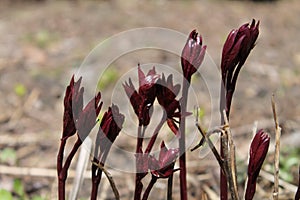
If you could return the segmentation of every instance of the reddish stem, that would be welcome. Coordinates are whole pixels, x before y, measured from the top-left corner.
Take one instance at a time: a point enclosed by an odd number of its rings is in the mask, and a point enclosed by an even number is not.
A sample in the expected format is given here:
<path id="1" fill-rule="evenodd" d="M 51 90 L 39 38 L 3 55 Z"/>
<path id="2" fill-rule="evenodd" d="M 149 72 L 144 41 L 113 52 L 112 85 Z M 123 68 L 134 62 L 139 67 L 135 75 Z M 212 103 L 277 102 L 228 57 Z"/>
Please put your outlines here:
<path id="1" fill-rule="evenodd" d="M 154 176 L 153 175 L 149 184 L 144 193 L 142 200 L 147 200 L 151 190 L 156 182 L 157 181 L 157 177 Z"/>
<path id="2" fill-rule="evenodd" d="M 60 146 L 59 149 L 57 157 L 57 171 L 58 177 L 62 169 L 63 161 L 64 151 L 67 139 L 68 138 L 61 138 Z"/>
<path id="3" fill-rule="evenodd" d="M 91 200 L 96 200 L 97 198 L 99 185 L 101 181 L 102 173 L 103 172 L 101 168 L 100 168 L 94 164 L 92 164 L 92 185 Z M 98 163 L 100 160 L 100 163 L 103 167 L 106 160 L 111 147 L 111 144 L 106 147 L 108 148 L 103 151 L 105 152 L 100 152 L 99 157 L 98 155 L 98 160 L 95 158 L 94 157 L 94 162 Z M 94 156 L 96 156 L 96 154 L 98 151 L 98 149 L 95 149 L 95 153 Z M 99 146 L 98 147 L 99 149 Z"/>
<path id="4" fill-rule="evenodd" d="M 143 187 L 143 185 L 141 181 L 142 179 L 142 175 L 141 173 L 137 173 L 136 176 L 136 181 L 135 185 L 136 183 L 135 187 L 134 200 L 139 200 L 141 199 L 141 195 Z"/>
<path id="5" fill-rule="evenodd" d="M 64 200 L 65 198 L 65 182 L 67 178 L 68 174 L 68 170 L 70 166 L 71 162 L 75 155 L 78 149 L 81 145 L 82 143 L 82 141 L 78 138 L 72 149 L 67 158 L 64 164 L 59 173 L 58 178 L 59 179 L 58 184 L 58 190 L 59 200 Z"/>
<path id="6" fill-rule="evenodd" d="M 168 183 L 167 196 L 167 200 L 172 200 L 172 196 L 173 182 L 173 174 L 171 174 L 168 179 Z"/>
<path id="7" fill-rule="evenodd" d="M 150 153 L 157 138 L 159 132 L 166 120 L 166 114 L 165 111 L 160 122 L 157 126 L 151 138 L 145 151 L 145 154 L 149 154 Z"/>
<path id="8" fill-rule="evenodd" d="M 92 177 L 92 187 L 91 196 L 91 200 L 96 200 L 97 198 L 99 185 L 101 180 L 102 174 L 102 170 L 98 168 L 96 171 L 98 172 L 97 175 Z M 95 167 L 97 167 L 96 165 Z"/>
<path id="9" fill-rule="evenodd" d="M 61 200 L 65 200 L 65 180 L 59 179 L 58 182 L 58 199 Z"/>
<path id="10" fill-rule="evenodd" d="M 254 196 L 256 188 L 256 180 L 253 181 L 252 176 L 250 176 L 248 175 L 247 185 L 245 195 L 245 200 L 252 200 Z"/>
<path id="11" fill-rule="evenodd" d="M 228 193 L 227 178 L 225 174 L 222 169 L 221 167 L 220 170 L 220 184 L 221 194 L 221 198 L 219 199 L 223 200 L 227 200 L 228 198 Z M 222 160 L 224 158 L 224 154 L 222 142 L 223 138 L 221 136 L 220 147 L 221 156 Z"/>
<path id="12" fill-rule="evenodd" d="M 180 188 L 181 200 L 187 200 L 187 191 L 186 172 L 186 164 L 185 145 L 185 122 L 186 120 L 185 115 L 187 108 L 188 93 L 190 82 L 190 80 L 185 80 L 184 78 L 183 83 L 182 92 L 181 111 L 181 117 L 179 127 L 180 132 L 179 145 L 179 149 L 180 155 L 179 159 L 180 171 Z"/>
<path id="13" fill-rule="evenodd" d="M 221 121 L 221 125 L 223 125 L 225 120 L 224 121 L 223 111 L 225 108 L 228 121 L 229 119 L 229 110 L 227 110 L 228 106 L 227 105 L 227 101 L 226 94 L 223 82 L 221 81 L 220 101 L 220 109 Z M 227 182 L 227 178 L 222 169 L 221 167 L 220 169 L 220 199 L 223 200 L 227 200 L 228 198 L 228 191 Z M 224 159 L 223 143 L 223 139 L 221 136 L 220 143 L 220 154 L 222 159 Z"/>
<path id="14" fill-rule="evenodd" d="M 139 171 L 141 170 L 138 167 L 139 163 L 138 165 L 139 159 L 138 161 L 139 155 L 139 154 L 143 154 L 142 147 L 143 140 L 145 128 L 145 126 L 142 130 L 142 126 L 139 126 L 138 129 L 137 145 L 136 148 L 136 170 L 135 185 L 134 200 L 140 200 L 141 198 L 142 188 L 143 190 L 142 178 L 144 177 L 144 173 Z"/>
<path id="15" fill-rule="evenodd" d="M 143 135 L 145 128 L 143 130 L 142 126 L 139 126 L 138 129 L 138 135 L 137 140 L 136 153 L 139 154 L 137 153 L 142 153 L 142 149 L 143 141 L 144 133 Z"/>
<path id="16" fill-rule="evenodd" d="M 58 184 L 58 199 L 60 200 L 64 200 L 65 198 L 65 182 L 64 177 L 60 177 L 60 176 L 62 169 L 64 153 L 65 145 L 66 145 L 67 137 L 65 138 L 61 138 L 61 140 L 59 150 L 57 157 L 57 166 Z"/>

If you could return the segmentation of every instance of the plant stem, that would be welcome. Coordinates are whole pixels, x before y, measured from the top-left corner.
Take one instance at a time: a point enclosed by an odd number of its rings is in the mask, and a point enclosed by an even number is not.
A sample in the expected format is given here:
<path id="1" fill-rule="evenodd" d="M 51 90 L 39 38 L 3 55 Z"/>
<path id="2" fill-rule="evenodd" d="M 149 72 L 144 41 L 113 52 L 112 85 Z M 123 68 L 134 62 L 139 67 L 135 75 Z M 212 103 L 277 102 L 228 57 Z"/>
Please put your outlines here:
<path id="1" fill-rule="evenodd" d="M 67 176 L 67 172 L 70 166 L 71 162 L 80 146 L 81 146 L 82 142 L 80 138 L 78 138 L 71 151 L 66 160 L 62 169 L 62 173 L 65 174 L 66 174 L 66 178 Z"/>
<path id="2" fill-rule="evenodd" d="M 145 127 L 139 126 L 138 129 L 138 133 L 136 151 L 136 170 L 135 185 L 134 200 L 139 200 L 141 199 L 141 195 L 143 187 L 143 185 L 141 181 L 144 176 L 144 172 L 141 172 L 138 166 L 139 166 L 139 159 L 142 154 L 143 154 L 142 147 L 143 140 L 145 129 Z"/>
<path id="3" fill-rule="evenodd" d="M 92 187 L 91 196 L 91 200 L 95 200 L 97 199 L 98 191 L 99 184 L 101 180 L 102 174 L 102 169 L 97 168 L 99 169 L 95 170 L 98 172 L 96 176 L 94 177 L 92 177 Z"/>
<path id="4" fill-rule="evenodd" d="M 272 105 L 272 109 L 274 118 L 275 126 L 275 150 L 274 167 L 274 183 L 273 198 L 274 200 L 278 200 L 279 192 L 279 166 L 280 148 L 280 141 L 281 129 L 279 125 L 277 116 L 275 103 L 274 99 L 274 95 L 273 94 L 271 101 Z"/>
<path id="5" fill-rule="evenodd" d="M 110 173 L 104 168 L 104 164 L 107 158 L 109 152 L 111 148 L 112 144 L 111 143 L 106 146 L 102 153 L 101 151 L 100 153 L 97 160 L 95 157 L 94 159 L 92 162 L 92 185 L 91 200 L 96 200 L 97 198 L 98 190 L 100 182 L 101 182 L 102 172 L 104 172 L 110 183 L 112 189 L 115 195 L 115 199 L 118 200 L 119 198 L 119 193 L 114 182 L 112 177 Z M 94 155 L 96 156 L 98 153 L 99 147 L 96 142 L 95 154 Z M 97 141 L 99 141 L 100 138 L 97 137 Z"/>
<path id="6" fill-rule="evenodd" d="M 142 200 L 147 200 L 151 190 L 156 182 L 157 181 L 157 177 L 154 176 L 153 175 L 149 184 L 144 193 Z"/>
<path id="7" fill-rule="evenodd" d="M 67 158 L 64 164 L 59 173 L 58 178 L 59 179 L 58 184 L 58 190 L 59 200 L 64 200 L 65 198 L 65 182 L 67 178 L 68 174 L 68 170 L 70 166 L 71 162 L 75 155 L 79 147 L 81 146 L 82 142 L 80 139 L 81 138 L 78 138 L 72 149 Z"/>
<path id="8" fill-rule="evenodd" d="M 204 143 L 206 141 L 214 155 L 217 160 L 221 170 L 226 176 L 228 178 L 232 200 L 237 200 L 239 199 L 238 194 L 236 176 L 235 155 L 235 151 L 234 146 L 231 135 L 227 118 L 226 119 L 226 115 L 224 118 L 225 122 L 224 130 L 220 131 L 222 132 L 221 139 L 222 137 L 223 146 L 222 144 L 224 154 L 224 158 L 221 158 L 214 145 L 211 141 L 207 133 L 203 129 L 198 122 L 198 118 L 196 118 L 196 122 L 195 124 L 197 128 L 201 134 L 204 139 Z M 228 150 L 228 149 L 228 145 L 229 143 L 230 151 Z M 198 109 L 197 112 L 196 116 L 198 116 Z M 230 156 L 228 156 L 228 151 L 229 153 L 230 152 Z M 198 147 L 199 145 L 195 146 Z M 195 149 L 194 147 L 193 150 Z"/>
<path id="9" fill-rule="evenodd" d="M 134 200 L 139 200 L 141 199 L 141 195 L 143 187 L 143 185 L 141 181 L 142 177 L 141 178 L 141 173 L 137 173 L 136 176 L 135 191 L 134 196 Z"/>
<path id="10" fill-rule="evenodd" d="M 95 157 L 94 160 L 92 163 L 92 185 L 91 200 L 96 200 L 97 198 L 99 185 L 101 181 L 104 163 L 108 153 L 108 151 L 106 151 L 106 155 L 103 155 L 102 157 L 103 152 L 101 152 L 98 158 L 98 160 Z M 100 160 L 102 161 L 99 162 L 99 160 Z M 96 154 L 95 155 L 96 157 Z"/>
<path id="11" fill-rule="evenodd" d="M 207 136 L 206 132 L 202 129 L 200 125 L 196 122 L 196 126 L 199 131 L 207 144 L 209 145 L 209 147 L 213 153 L 218 162 L 219 165 L 222 171 L 225 171 L 224 164 L 224 162 L 219 154 L 216 149 L 214 145 L 211 141 Z"/>
<path id="12" fill-rule="evenodd" d="M 61 138 L 61 140 L 59 150 L 57 157 L 57 172 L 58 176 L 62 169 L 63 161 L 64 151 L 67 139 L 68 138 Z"/>
<path id="13" fill-rule="evenodd" d="M 61 173 L 63 164 L 63 160 L 65 147 L 67 139 L 68 138 L 61 138 L 61 140 L 59 150 L 57 157 L 57 167 L 58 185 L 58 199 L 60 200 L 64 200 L 65 198 L 65 183 L 66 177 L 62 177 Z"/>
<path id="14" fill-rule="evenodd" d="M 92 200 L 92 196 L 94 196 L 93 198 L 96 200 L 98 189 L 98 185 L 99 185 L 101 178 L 102 173 L 103 171 L 109 181 L 112 189 L 114 193 L 115 197 L 116 200 L 118 200 L 120 199 L 118 190 L 117 189 L 116 185 L 113 179 L 113 178 L 109 172 L 104 168 L 103 164 L 99 164 L 96 162 L 92 162 L 93 166 L 97 167 L 98 171 L 97 178 L 99 175 L 100 179 L 99 182 L 96 184 L 98 184 L 95 188 L 95 190 L 93 186 L 91 198 Z M 94 182 L 93 183 L 94 185 Z"/>
<path id="15" fill-rule="evenodd" d="M 225 123 L 224 127 L 225 135 L 227 136 L 226 140 L 229 142 L 225 145 L 229 144 L 229 155 L 225 156 L 225 159 L 228 159 L 227 166 L 226 165 L 227 171 L 227 177 L 231 195 L 231 197 L 233 200 L 237 200 L 239 199 L 238 192 L 236 167 L 235 150 L 235 146 L 233 141 L 232 136 L 226 111 L 224 109 L 223 114 Z M 227 151 L 225 147 L 225 150 L 227 153 L 228 149 L 227 147 Z"/>
<path id="16" fill-rule="evenodd" d="M 65 200 L 65 180 L 59 178 L 58 183 L 58 199 L 61 200 Z"/>
<path id="17" fill-rule="evenodd" d="M 185 145 L 185 125 L 186 120 L 185 115 L 187 108 L 188 92 L 190 83 L 190 80 L 187 80 L 183 79 L 182 95 L 181 108 L 181 117 L 179 127 L 180 132 L 179 145 L 179 150 L 180 156 L 179 160 L 180 170 L 180 188 L 181 200 L 187 200 L 187 191 L 186 172 L 186 164 Z"/>
<path id="18" fill-rule="evenodd" d="M 222 170 L 221 168 L 220 170 L 220 184 L 221 194 L 221 198 L 219 199 L 223 200 L 227 200 L 228 198 L 227 180 L 226 176 Z M 220 143 L 220 147 L 221 157 L 223 160 L 224 156 L 223 145 L 223 140 L 221 136 Z"/>
<path id="19" fill-rule="evenodd" d="M 168 183 L 167 196 L 167 200 L 172 200 L 172 196 L 173 182 L 173 174 L 171 174 L 168 179 Z"/>
<path id="20" fill-rule="evenodd" d="M 154 132 L 151 138 L 145 151 L 145 154 L 149 154 L 150 153 L 157 138 L 159 132 L 166 120 L 166 114 L 165 111 L 161 119 L 161 120 L 154 131 Z"/>
<path id="21" fill-rule="evenodd" d="M 144 134 L 143 133 L 144 131 L 143 126 L 139 126 L 138 128 L 137 141 L 136 149 L 136 153 L 142 153 L 143 138 Z"/>
<path id="22" fill-rule="evenodd" d="M 221 168 L 220 169 L 220 188 L 221 192 L 220 197 L 221 200 L 227 200 L 228 198 L 228 193 L 227 180 L 226 176 Z M 220 109 L 221 121 L 221 125 L 225 124 L 224 123 L 224 119 L 223 112 L 224 108 L 226 110 L 226 103 L 227 105 L 226 98 L 226 92 L 224 87 L 223 81 L 221 81 L 220 102 Z M 223 139 L 221 136 L 220 143 L 220 150 L 221 158 L 224 159 L 223 143 L 224 143 Z M 229 116 L 229 111 L 226 111 L 227 117 Z"/>
<path id="23" fill-rule="evenodd" d="M 109 181 L 112 189 L 114 193 L 115 197 L 116 200 L 119 200 L 120 199 L 118 190 L 117 189 L 116 185 L 111 174 L 104 168 L 102 170 L 105 174 Z"/>

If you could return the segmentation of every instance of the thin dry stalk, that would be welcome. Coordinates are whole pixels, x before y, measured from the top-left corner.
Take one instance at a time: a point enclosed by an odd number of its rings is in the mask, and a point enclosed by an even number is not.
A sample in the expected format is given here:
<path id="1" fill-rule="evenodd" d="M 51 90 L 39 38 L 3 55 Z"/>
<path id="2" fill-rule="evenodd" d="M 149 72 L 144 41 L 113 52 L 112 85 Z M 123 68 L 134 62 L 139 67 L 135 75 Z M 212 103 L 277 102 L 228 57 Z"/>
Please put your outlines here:
<path id="1" fill-rule="evenodd" d="M 39 168 L 21 167 L 17 167 L 4 165 L 0 165 L 0 174 L 3 174 L 15 176 L 27 176 L 38 177 L 53 178 L 57 177 L 57 170 L 55 169 L 43 168 Z M 91 179 L 91 170 L 88 170 L 84 172 L 83 177 L 85 179 Z M 75 178 L 76 176 L 76 171 L 74 170 L 69 170 L 68 173 L 68 178 Z M 114 172 L 114 175 L 121 176 L 121 174 L 119 173 Z"/>
<path id="2" fill-rule="evenodd" d="M 295 192 L 297 190 L 297 186 L 294 185 L 287 182 L 282 179 L 279 179 L 279 186 L 280 186 L 286 190 L 291 192 Z M 263 170 L 260 171 L 260 176 L 264 178 L 266 180 L 271 181 L 269 182 L 274 183 L 274 178 L 273 174 L 267 172 Z"/>
<path id="3" fill-rule="evenodd" d="M 110 186 L 109 182 L 105 181 L 102 182 L 101 191 L 99 195 L 97 195 L 97 199 L 101 200 L 105 200 L 109 199 L 108 194 L 109 194 L 108 190 L 110 190 Z"/>
<path id="4" fill-rule="evenodd" d="M 0 165 L 0 174 L 4 175 L 4 174 L 8 175 L 17 176 L 22 176 L 41 177 L 47 177 L 52 178 L 57 177 L 57 171 L 56 169 L 38 168 L 20 167 L 10 166 L 4 165 Z M 69 177 L 74 178 L 75 174 L 76 174 L 74 170 L 70 170 L 69 173 Z"/>
<path id="5" fill-rule="evenodd" d="M 275 125 L 275 149 L 274 168 L 274 186 L 273 195 L 272 195 L 274 200 L 278 200 L 279 192 L 279 166 L 280 148 L 280 143 L 281 129 L 279 125 L 276 111 L 276 107 L 274 99 L 274 95 L 272 95 L 271 104 L 272 102 L 272 108 Z"/>
<path id="6" fill-rule="evenodd" d="M 224 134 L 222 134 L 221 138 L 223 139 L 221 140 L 223 144 L 222 143 L 223 148 L 224 156 L 223 158 L 224 162 L 225 173 L 231 196 L 232 200 L 238 200 L 238 195 L 235 191 L 234 186 L 233 176 L 231 168 L 231 157 L 229 156 L 231 153 L 229 149 L 228 136 L 228 132 L 225 131 Z M 225 129 L 227 129 L 226 127 Z"/>
<path id="7" fill-rule="evenodd" d="M 120 196 L 115 183 L 111 174 L 106 170 L 104 166 L 99 163 L 93 162 L 92 160 L 92 164 L 96 166 L 103 171 L 106 176 L 108 179 L 112 189 L 115 196 L 115 199 L 118 200 L 120 199 Z"/>
<path id="8" fill-rule="evenodd" d="M 200 125 L 198 122 L 198 109 L 196 109 L 196 117 L 195 124 L 198 130 L 201 134 L 205 141 L 206 142 L 207 142 L 210 148 L 218 162 L 220 166 L 224 173 L 227 173 L 224 171 L 226 171 L 224 167 L 224 161 L 221 157 L 214 145 L 211 141 L 209 137 L 207 135 L 205 131 Z M 199 147 L 203 144 L 202 140 L 201 139 L 200 143 L 191 150 L 192 151 Z"/>
<path id="9" fill-rule="evenodd" d="M 202 193 L 201 198 L 201 200 L 208 200 L 207 194 L 206 193 Z"/>
<path id="10" fill-rule="evenodd" d="M 202 188 L 205 192 L 209 198 L 207 199 L 214 200 L 218 200 L 219 198 L 217 194 L 208 186 L 205 184 L 203 184 Z"/>
<path id="11" fill-rule="evenodd" d="M 221 139 L 224 155 L 224 159 L 222 159 L 222 158 L 218 152 L 208 136 L 208 135 L 200 125 L 198 122 L 198 109 L 196 109 L 196 122 L 195 124 L 204 139 L 208 144 L 210 148 L 218 162 L 221 169 L 224 173 L 226 175 L 231 194 L 231 198 L 234 200 L 239 200 L 237 185 L 236 171 L 235 154 L 235 148 L 230 131 L 228 120 L 225 115 L 225 124 L 222 131 L 220 129 L 222 141 Z M 199 144 L 195 147 L 199 147 L 203 143 L 201 139 Z M 230 143 L 228 137 L 228 135 L 231 139 Z M 191 149 L 195 151 L 196 148 Z"/>
<path id="12" fill-rule="evenodd" d="M 224 126 L 225 135 L 227 135 L 228 143 L 229 147 L 228 168 L 228 172 L 229 178 L 228 176 L 229 185 L 231 192 L 232 199 L 239 199 L 237 181 L 237 175 L 236 170 L 237 172 L 236 165 L 235 150 L 235 146 L 233 141 L 231 132 L 228 119 L 226 115 L 225 109 L 223 112 L 225 125 Z"/>

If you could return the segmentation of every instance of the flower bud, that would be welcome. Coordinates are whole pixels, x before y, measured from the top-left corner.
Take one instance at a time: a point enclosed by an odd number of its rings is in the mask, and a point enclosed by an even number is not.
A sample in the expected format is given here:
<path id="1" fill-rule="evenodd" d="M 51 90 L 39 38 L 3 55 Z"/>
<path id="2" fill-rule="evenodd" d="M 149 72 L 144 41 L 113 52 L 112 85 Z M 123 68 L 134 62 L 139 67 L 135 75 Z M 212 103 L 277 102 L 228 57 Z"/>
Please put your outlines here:
<path id="1" fill-rule="evenodd" d="M 101 152 L 108 151 L 111 146 L 111 145 L 115 140 L 122 128 L 122 126 L 124 122 L 124 118 L 125 118 L 123 114 L 119 113 L 119 109 L 117 105 L 112 104 L 112 106 L 108 108 L 108 111 L 104 113 L 103 117 L 102 118 L 98 133 L 97 142 L 99 142 L 100 150 Z"/>
<path id="2" fill-rule="evenodd" d="M 80 88 L 82 78 L 81 76 L 77 82 L 74 81 L 74 74 L 71 79 L 70 84 L 67 86 L 64 99 L 64 104 L 63 125 L 63 138 L 69 137 L 75 134 L 76 132 L 76 128 L 75 123 L 78 119 L 83 107 L 83 96 L 84 88 L 82 87 Z"/>
<path id="3" fill-rule="evenodd" d="M 153 175 L 159 178 L 167 178 L 176 171 L 179 169 L 175 169 L 174 171 L 174 166 L 177 156 L 178 158 L 179 149 L 167 149 L 167 148 L 164 143 L 165 142 L 162 142 L 158 160 L 154 157 L 153 156 L 149 156 L 149 168 L 151 171 L 152 175 Z"/>
<path id="4" fill-rule="evenodd" d="M 223 47 L 221 64 L 222 78 L 223 83 L 226 90 L 226 100 L 225 109 L 228 117 L 229 114 L 233 95 L 235 90 L 237 79 L 241 68 L 244 64 L 250 52 L 254 48 L 259 32 L 259 21 L 256 25 L 253 18 L 251 25 L 247 23 L 243 25 L 237 30 L 232 30 L 229 34 L 225 42 Z"/>
<path id="5" fill-rule="evenodd" d="M 202 46 L 202 37 L 197 35 L 199 34 L 194 29 L 190 34 L 184 47 L 182 51 L 181 60 L 182 69 L 184 74 L 184 76 L 187 80 L 189 83 L 191 79 L 191 77 L 198 69 L 203 61 L 206 49 L 206 45 Z"/>
<path id="6" fill-rule="evenodd" d="M 266 133 L 261 129 L 256 134 L 251 143 L 250 150 L 250 157 L 248 167 L 248 181 L 245 195 L 245 199 L 248 200 L 252 200 L 255 193 L 256 187 L 256 181 L 267 153 L 269 148 L 270 138 L 268 134 Z"/>
<path id="7" fill-rule="evenodd" d="M 179 122 L 174 119 L 176 118 L 180 119 L 181 115 L 180 110 L 180 103 L 176 98 L 180 90 L 180 86 L 179 84 L 173 85 L 173 75 L 169 75 L 166 81 L 165 77 L 163 73 L 161 80 L 160 78 L 157 82 L 157 99 L 159 103 L 164 109 L 166 113 L 167 117 L 167 123 L 169 127 L 175 135 L 179 136 L 178 133 L 178 127 L 175 122 Z"/>
<path id="8" fill-rule="evenodd" d="M 240 69 L 245 62 L 250 52 L 254 48 L 259 32 L 259 21 L 255 26 L 255 21 L 253 18 L 251 25 L 247 23 L 243 25 L 237 30 L 232 30 L 229 34 L 224 44 L 222 54 L 221 68 L 222 72 L 222 78 L 225 85 L 229 84 L 234 84 L 232 78 L 238 75 Z"/>
<path id="9" fill-rule="evenodd" d="M 94 126 L 95 126 L 97 117 L 98 116 L 102 106 L 102 102 L 100 102 L 101 96 L 100 91 L 94 98 L 90 100 L 90 101 L 85 107 L 80 114 L 76 125 L 78 132 L 79 137 L 83 140 L 86 138 Z"/>
<path id="10" fill-rule="evenodd" d="M 150 70 L 149 71 L 147 75 L 146 76 L 140 68 L 140 66 L 138 66 L 139 87 L 138 92 L 135 89 L 132 83 L 132 82 L 130 78 L 128 83 L 123 84 L 125 91 L 130 100 L 132 106 L 139 120 L 139 125 L 147 126 L 150 122 L 151 113 L 151 109 L 156 96 L 156 86 L 155 84 L 159 76 L 156 72 L 154 67 Z"/>

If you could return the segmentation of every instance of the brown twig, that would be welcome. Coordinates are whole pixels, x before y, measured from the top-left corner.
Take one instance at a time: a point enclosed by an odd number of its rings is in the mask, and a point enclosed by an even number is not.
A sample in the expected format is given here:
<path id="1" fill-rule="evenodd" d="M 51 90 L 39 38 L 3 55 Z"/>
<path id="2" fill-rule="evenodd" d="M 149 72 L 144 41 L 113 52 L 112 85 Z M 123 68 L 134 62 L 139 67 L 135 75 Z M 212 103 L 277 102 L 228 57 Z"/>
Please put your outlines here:
<path id="1" fill-rule="evenodd" d="M 229 149 L 228 137 L 227 133 L 226 133 L 221 136 L 222 137 L 224 153 L 224 161 L 225 173 L 227 181 L 227 184 L 229 187 L 230 192 L 231 196 L 232 199 L 235 200 L 237 199 L 234 192 L 233 182 L 232 175 L 232 171 L 230 169 L 230 165 L 231 161 Z"/>
<path id="2" fill-rule="evenodd" d="M 210 138 L 209 138 L 204 130 L 200 125 L 198 121 L 198 109 L 196 109 L 196 117 L 195 124 L 197 128 L 201 134 L 202 136 L 205 140 L 209 146 L 214 155 L 218 162 L 220 167 L 221 167 L 222 171 L 226 172 L 225 171 L 224 165 L 224 161 L 221 157 L 214 145 L 211 141 Z M 200 143 L 195 147 L 191 149 L 194 150 L 199 147 L 201 147 L 198 145 L 202 142 L 200 140 Z"/>
<path id="3" fill-rule="evenodd" d="M 201 127 L 198 122 L 198 117 L 196 119 L 196 125 L 199 131 L 200 132 L 212 151 L 218 162 L 220 167 L 226 176 L 230 187 L 231 195 L 232 199 L 237 200 L 238 200 L 237 183 L 236 178 L 235 163 L 235 159 L 234 146 L 233 141 L 229 142 L 229 134 L 231 138 L 231 135 L 227 119 L 225 115 L 225 124 L 223 128 L 225 130 L 220 132 L 222 132 L 221 136 L 223 144 L 222 144 L 224 155 L 224 159 L 222 159 L 220 155 L 217 151 L 215 147 L 206 133 Z M 196 111 L 196 116 L 198 116 L 198 109 Z M 230 143 L 230 149 L 229 151 L 228 147 Z M 230 156 L 227 156 L 229 152 Z M 231 163 L 231 159 L 232 161 L 234 163 Z"/>
<path id="4" fill-rule="evenodd" d="M 210 138 L 211 135 L 219 133 L 223 131 L 220 127 L 215 127 L 214 129 L 207 132 L 205 132 L 207 138 Z M 206 138 L 202 137 L 198 144 L 191 149 L 190 151 L 192 152 L 197 149 L 204 145 L 206 140 L 204 139 Z"/>
<path id="5" fill-rule="evenodd" d="M 55 169 L 46 168 L 26 167 L 19 167 L 3 165 L 0 165 L 0 173 L 1 175 L 18 176 L 26 176 L 35 177 L 52 178 L 50 179 L 57 177 L 57 170 Z M 76 177 L 76 171 L 71 169 L 68 172 L 68 178 L 70 178 L 71 179 Z M 82 176 L 86 179 L 91 179 L 91 170 L 88 170 L 84 172 L 84 176 Z M 120 172 L 114 171 L 114 173 L 113 173 L 116 178 L 116 176 L 121 177 L 122 175 L 122 173 Z"/>
<path id="6" fill-rule="evenodd" d="M 201 200 L 208 200 L 207 194 L 203 192 L 201 195 Z"/>
<path id="7" fill-rule="evenodd" d="M 273 94 L 271 99 L 273 115 L 275 124 L 275 149 L 274 168 L 274 183 L 273 198 L 274 200 L 278 200 L 279 192 L 279 166 L 280 148 L 280 143 L 281 129 L 279 125 L 277 116 L 275 103 L 274 98 L 274 94 Z"/>
<path id="8" fill-rule="evenodd" d="M 221 156 L 218 152 L 208 136 L 208 135 L 200 125 L 198 122 L 198 109 L 196 109 L 196 122 L 195 124 L 204 139 L 205 142 L 207 142 L 210 148 L 218 162 L 220 167 L 222 171 L 225 175 L 230 189 L 231 197 L 234 200 L 239 200 L 237 184 L 236 167 L 235 150 L 235 146 L 233 142 L 231 133 L 228 120 L 225 111 L 224 112 L 224 121 L 225 125 L 223 126 L 223 130 L 219 130 L 220 133 L 221 131 L 221 140 L 223 149 L 222 150 L 224 154 L 223 155 L 223 159 Z M 203 144 L 202 140 L 201 140 L 198 145 L 197 145 L 191 150 L 194 150 L 199 147 Z"/>
<path id="9" fill-rule="evenodd" d="M 209 187 L 208 185 L 204 184 L 203 183 L 202 187 L 205 192 L 209 198 L 209 199 L 214 200 L 215 200 L 219 199 L 218 195 L 210 188 Z"/>
<path id="10" fill-rule="evenodd" d="M 228 195 L 227 180 L 226 175 L 220 169 L 220 200 L 226 200 L 228 199 Z M 224 109 L 226 109 L 226 98 L 227 100 L 226 94 L 226 90 L 224 86 L 225 84 L 225 82 L 221 81 L 220 99 L 220 109 L 221 121 L 221 125 L 224 125 L 224 119 L 223 114 L 222 114 Z M 220 148 L 221 158 L 224 158 L 223 144 L 224 142 L 221 136 L 220 141 Z M 228 112 L 228 116 L 229 115 L 229 111 L 227 108 Z"/>
<path id="11" fill-rule="evenodd" d="M 213 134 L 222 132 L 222 130 L 223 126 L 221 127 L 215 127 L 214 129 L 207 132 L 206 133 L 207 138 L 208 138 Z M 202 137 L 198 144 L 190 150 L 191 152 L 199 148 L 203 145 L 204 145 L 204 144 L 206 140 L 205 141 L 205 137 Z M 196 118 L 196 124 L 198 124 L 198 117 L 199 113 L 197 112 L 199 112 L 199 108 L 195 106 L 194 109 L 194 110 L 196 113 L 195 118 L 196 116 L 195 120 Z"/>
<path id="12" fill-rule="evenodd" d="M 282 179 L 279 179 L 279 185 L 286 190 L 291 192 L 295 192 L 297 190 L 297 186 L 294 185 L 287 182 Z M 266 180 L 271 181 L 269 182 L 274 183 L 274 178 L 273 174 L 270 173 L 263 170 L 260 171 L 260 176 L 264 178 Z"/>
<path id="13" fill-rule="evenodd" d="M 102 164 L 98 163 L 92 161 L 92 164 L 96 166 L 103 171 L 106 176 L 108 179 L 112 189 L 115 196 L 115 199 L 118 200 L 120 199 L 120 196 L 115 183 L 112 176 L 111 175 L 105 168 Z"/>
<path id="14" fill-rule="evenodd" d="M 229 151 L 229 155 L 228 160 L 229 158 L 228 165 L 228 173 L 229 177 L 227 177 L 228 180 L 231 193 L 232 199 L 239 199 L 237 181 L 237 175 L 236 171 L 237 171 L 236 167 L 235 150 L 235 146 L 233 141 L 231 132 L 228 119 L 226 114 L 225 109 L 223 112 L 225 124 L 224 127 L 225 135 L 227 135 L 228 139 Z"/>

